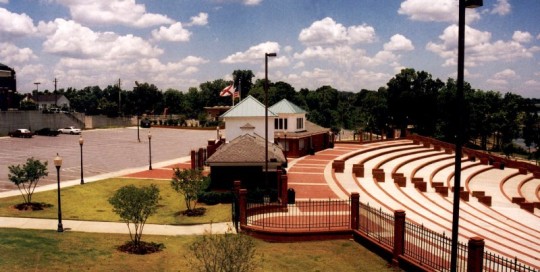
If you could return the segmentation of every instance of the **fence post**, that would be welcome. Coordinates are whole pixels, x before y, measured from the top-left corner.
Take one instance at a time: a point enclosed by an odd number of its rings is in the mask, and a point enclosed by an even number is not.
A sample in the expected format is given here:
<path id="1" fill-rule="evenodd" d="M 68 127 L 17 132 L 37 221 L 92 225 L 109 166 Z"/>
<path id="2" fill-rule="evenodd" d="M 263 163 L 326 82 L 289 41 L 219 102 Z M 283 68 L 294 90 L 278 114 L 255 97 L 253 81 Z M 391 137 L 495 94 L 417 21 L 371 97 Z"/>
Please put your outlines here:
<path id="1" fill-rule="evenodd" d="M 485 243 L 483 238 L 479 237 L 473 237 L 469 239 L 468 244 L 467 272 L 481 272 L 483 268 L 483 261 L 484 247 Z"/>
<path id="2" fill-rule="evenodd" d="M 351 215 L 350 222 L 351 226 L 350 226 L 352 230 L 357 230 L 359 227 L 359 219 L 360 215 L 359 206 L 359 193 L 355 192 L 351 192 Z"/>
<path id="3" fill-rule="evenodd" d="M 240 221 L 240 225 L 247 225 L 247 210 L 246 212 L 247 206 L 246 200 L 247 190 L 245 189 L 240 189 L 239 192 L 239 201 Z"/>
<path id="4" fill-rule="evenodd" d="M 394 239 L 393 258 L 392 262 L 396 263 L 398 262 L 398 258 L 399 256 L 404 254 L 405 238 L 405 221 L 406 215 L 405 211 L 401 210 L 397 210 L 395 211 L 394 212 Z"/>
<path id="5" fill-rule="evenodd" d="M 191 158 L 191 169 L 196 169 L 196 168 L 197 161 L 196 154 L 195 150 L 191 150 L 190 154 Z"/>
<path id="6" fill-rule="evenodd" d="M 204 155 L 203 151 L 204 152 L 203 148 L 199 148 L 198 153 L 198 163 L 197 161 L 198 165 L 197 166 L 199 170 L 202 170 L 204 167 Z"/>
<path id="7" fill-rule="evenodd" d="M 288 178 L 287 174 L 283 174 L 281 177 L 281 196 L 282 204 L 285 208 L 287 206 L 288 202 Z"/>
<path id="8" fill-rule="evenodd" d="M 234 192 L 237 197 L 239 196 L 239 191 L 241 188 L 241 182 L 240 180 L 237 180 L 233 181 L 233 188 Z"/>

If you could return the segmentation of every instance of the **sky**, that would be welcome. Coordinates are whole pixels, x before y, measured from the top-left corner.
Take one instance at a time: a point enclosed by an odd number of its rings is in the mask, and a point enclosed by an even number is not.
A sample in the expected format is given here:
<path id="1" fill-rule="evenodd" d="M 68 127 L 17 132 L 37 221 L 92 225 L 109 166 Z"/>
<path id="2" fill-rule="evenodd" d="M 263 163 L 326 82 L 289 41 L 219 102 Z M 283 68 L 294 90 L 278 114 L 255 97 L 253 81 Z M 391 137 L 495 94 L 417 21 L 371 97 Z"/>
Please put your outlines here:
<path id="1" fill-rule="evenodd" d="M 285 81 L 297 89 L 305 88 L 312 90 L 327 84 L 341 91 L 378 90 L 404 68 L 426 71 L 445 82 L 457 75 L 458 0 L 160 0 L 0 0 L 0 62 L 15 69 L 19 93 L 28 93 L 37 88 L 53 90 L 55 77 L 59 88 L 95 86 L 105 87 L 120 82 L 123 90 L 132 90 L 135 81 L 152 83 L 164 91 L 170 88 L 185 91 L 202 83 L 219 79 L 231 80 L 233 70 L 252 70 L 257 80 L 265 77 L 265 53 L 277 53 L 268 62 L 268 77 L 271 82 Z M 476 89 L 515 93 L 527 98 L 540 98 L 540 0 L 484 0 L 484 7 L 466 10 L 465 80 Z"/>

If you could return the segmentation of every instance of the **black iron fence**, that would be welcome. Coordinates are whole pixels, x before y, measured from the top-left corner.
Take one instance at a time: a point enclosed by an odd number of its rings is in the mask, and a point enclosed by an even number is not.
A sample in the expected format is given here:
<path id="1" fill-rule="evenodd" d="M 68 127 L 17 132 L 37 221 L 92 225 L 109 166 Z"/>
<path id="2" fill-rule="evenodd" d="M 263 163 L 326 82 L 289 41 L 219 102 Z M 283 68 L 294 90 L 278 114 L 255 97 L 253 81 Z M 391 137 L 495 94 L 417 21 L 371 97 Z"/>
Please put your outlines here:
<path id="1" fill-rule="evenodd" d="M 360 203 L 360 215 L 359 230 L 380 243 L 386 245 L 390 247 L 394 247 L 394 226 L 395 224 L 394 215 L 383 212 L 380 208 L 378 209 L 371 207 L 367 204 Z"/>
<path id="2" fill-rule="evenodd" d="M 524 265 L 519 262 L 517 258 L 511 259 L 506 258 L 486 251 L 484 252 L 483 263 L 484 271 L 509 271 L 532 272 L 537 272 L 540 271 L 528 266 Z"/>
<path id="3" fill-rule="evenodd" d="M 265 229 L 300 230 L 305 231 L 318 230 L 316 231 L 327 230 L 344 229 L 350 227 L 350 200 L 318 200 L 296 201 L 295 205 L 287 205 L 285 206 L 276 204 L 250 203 L 247 204 L 247 224 Z"/>
<path id="4" fill-rule="evenodd" d="M 350 200 L 318 200 L 298 201 L 294 204 L 273 203 L 246 203 L 245 197 L 246 191 L 242 189 L 235 195 L 240 196 L 235 203 L 236 211 L 242 229 L 252 229 L 272 231 L 272 235 L 279 235 L 279 232 L 288 233 L 322 233 L 339 230 L 348 230 L 368 238 L 376 243 L 381 249 L 390 249 L 394 259 L 404 258 L 410 260 L 421 267 L 437 271 L 450 271 L 451 255 L 451 238 L 433 231 L 425 227 L 406 220 L 404 211 L 394 211 L 393 215 L 359 202 L 359 195 L 354 193 Z M 511 259 L 493 254 L 484 250 L 484 240 L 477 237 L 472 237 L 467 245 L 458 241 L 457 271 L 511 271 L 540 272 L 538 269 L 521 263 L 516 259 Z"/>
<path id="5" fill-rule="evenodd" d="M 415 260 L 422 265 L 426 265 L 440 271 L 450 271 L 451 263 L 451 248 L 452 242 L 451 237 L 447 237 L 444 233 L 442 235 L 424 227 L 425 226 L 407 222 L 405 222 L 405 238 L 404 255 Z M 457 271 L 466 271 L 467 269 L 468 246 L 458 241 Z"/>

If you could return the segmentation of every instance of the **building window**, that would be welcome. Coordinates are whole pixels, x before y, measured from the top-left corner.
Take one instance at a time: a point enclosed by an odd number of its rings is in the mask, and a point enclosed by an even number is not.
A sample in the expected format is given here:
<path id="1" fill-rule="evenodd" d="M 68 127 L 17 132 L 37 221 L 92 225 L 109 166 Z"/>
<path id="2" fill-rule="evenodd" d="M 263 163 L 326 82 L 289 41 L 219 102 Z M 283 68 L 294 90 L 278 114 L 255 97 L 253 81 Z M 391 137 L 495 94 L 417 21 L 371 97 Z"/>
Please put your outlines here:
<path id="1" fill-rule="evenodd" d="M 286 118 L 276 118 L 274 124 L 274 129 L 277 130 L 287 130 L 288 128 L 288 123 Z"/>
<path id="2" fill-rule="evenodd" d="M 304 122 L 303 118 L 297 118 L 297 129 L 304 129 L 304 124 L 303 120 Z"/>

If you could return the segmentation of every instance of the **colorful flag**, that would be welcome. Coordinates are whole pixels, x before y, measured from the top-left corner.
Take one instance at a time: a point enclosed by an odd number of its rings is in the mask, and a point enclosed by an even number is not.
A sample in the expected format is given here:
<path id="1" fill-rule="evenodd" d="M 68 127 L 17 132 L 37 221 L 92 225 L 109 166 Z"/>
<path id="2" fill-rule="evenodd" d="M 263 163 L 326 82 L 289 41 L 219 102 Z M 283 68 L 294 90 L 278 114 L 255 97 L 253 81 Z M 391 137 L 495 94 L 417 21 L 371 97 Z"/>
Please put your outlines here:
<path id="1" fill-rule="evenodd" d="M 226 87 L 220 92 L 220 96 L 225 97 L 225 96 L 229 96 L 233 95 L 234 89 L 235 91 L 233 84 L 230 85 Z"/>
<path id="2" fill-rule="evenodd" d="M 240 91 L 239 90 L 235 88 L 235 90 L 233 96 L 235 98 L 239 98 L 240 96 Z"/>

